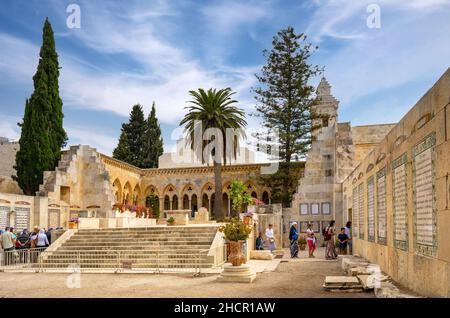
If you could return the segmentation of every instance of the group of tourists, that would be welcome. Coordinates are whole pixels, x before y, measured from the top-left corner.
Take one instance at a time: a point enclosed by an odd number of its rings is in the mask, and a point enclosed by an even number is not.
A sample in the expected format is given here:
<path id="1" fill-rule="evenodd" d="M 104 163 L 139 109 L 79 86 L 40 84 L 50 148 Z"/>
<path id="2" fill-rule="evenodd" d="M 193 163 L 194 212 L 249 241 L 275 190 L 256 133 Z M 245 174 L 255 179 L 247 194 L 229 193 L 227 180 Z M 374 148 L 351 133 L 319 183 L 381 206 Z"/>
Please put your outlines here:
<path id="1" fill-rule="evenodd" d="M 265 242 L 266 242 L 269 250 L 273 253 L 273 252 L 276 248 L 275 242 L 275 238 L 272 224 L 269 224 L 265 231 L 266 240 L 264 240 L 264 239 L 261 232 L 259 232 L 259 234 L 256 240 L 256 250 L 263 250 Z"/>
<path id="2" fill-rule="evenodd" d="M 49 246 L 51 242 L 51 234 L 52 228 L 47 230 L 39 228 L 40 227 L 36 226 L 31 233 L 26 228 L 20 232 L 16 232 L 13 227 L 6 227 L 5 230 L 0 230 L 0 245 L 2 250 L 6 252 L 8 251 L 12 251 L 16 249 L 44 248 Z"/>
<path id="3" fill-rule="evenodd" d="M 325 256 L 327 260 L 337 259 L 338 253 L 346 256 L 348 248 L 350 255 L 352 252 L 351 229 L 351 221 L 347 222 L 345 227 L 341 228 L 339 233 L 336 232 L 334 219 L 322 230 L 323 239 L 326 247 Z M 289 233 L 290 246 L 291 258 L 298 258 L 298 254 L 299 248 L 298 244 L 299 234 L 298 226 L 297 222 L 292 222 Z M 309 257 L 310 259 L 315 257 L 314 253 L 316 249 L 316 239 L 315 232 L 312 227 L 312 224 L 308 224 L 306 231 L 306 242 L 308 247 Z M 335 244 L 339 246 L 339 252 L 336 251 Z"/>

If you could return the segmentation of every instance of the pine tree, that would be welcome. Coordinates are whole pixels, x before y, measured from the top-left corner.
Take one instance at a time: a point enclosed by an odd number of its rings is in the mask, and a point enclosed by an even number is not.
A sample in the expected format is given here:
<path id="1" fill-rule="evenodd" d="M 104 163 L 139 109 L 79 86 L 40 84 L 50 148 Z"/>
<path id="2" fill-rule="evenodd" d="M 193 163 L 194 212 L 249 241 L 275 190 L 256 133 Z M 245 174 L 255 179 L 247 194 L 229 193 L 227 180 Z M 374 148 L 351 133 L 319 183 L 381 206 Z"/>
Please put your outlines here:
<path id="1" fill-rule="evenodd" d="M 117 159 L 138 167 L 142 167 L 143 161 L 142 157 L 145 133 L 146 133 L 146 123 L 141 105 L 138 104 L 133 106 L 128 123 L 123 123 L 118 145 L 114 150 L 113 157 Z"/>
<path id="2" fill-rule="evenodd" d="M 288 206 L 292 196 L 292 187 L 290 178 L 291 174 L 291 162 L 294 157 L 304 157 L 309 149 L 312 139 L 312 131 L 318 128 L 313 124 L 321 115 L 314 113 L 314 107 L 317 103 L 314 87 L 309 84 L 310 79 L 319 74 L 321 70 L 318 66 L 309 64 L 309 59 L 317 48 L 306 42 L 306 34 L 297 35 L 292 27 L 282 30 L 273 38 L 271 51 L 264 50 L 264 55 L 267 59 L 267 63 L 262 68 L 261 74 L 256 76 L 261 85 L 254 90 L 257 102 L 255 115 L 262 118 L 264 126 L 268 131 L 278 128 L 279 138 L 278 142 L 279 148 L 279 160 L 287 164 L 280 165 L 281 172 L 277 174 L 273 178 L 282 178 L 281 192 L 283 195 L 282 202 L 284 206 Z"/>
<path id="3" fill-rule="evenodd" d="M 40 51 L 40 58 L 36 73 L 33 78 L 34 86 L 34 90 L 30 98 L 26 100 L 23 122 L 18 125 L 21 127 L 20 148 L 16 155 L 16 164 L 15 168 L 17 172 L 15 179 L 25 194 L 30 195 L 34 195 L 43 181 L 43 171 L 53 171 L 60 158 L 61 152 L 61 148 L 66 145 L 67 137 L 63 127 L 63 122 L 62 101 L 59 95 L 59 86 L 58 82 L 59 72 L 58 56 L 56 52 L 54 37 L 51 25 L 47 18 L 45 21 L 43 29 L 43 42 Z"/>
<path id="4" fill-rule="evenodd" d="M 156 115 L 155 103 L 153 102 L 152 108 L 147 121 L 147 128 L 144 143 L 144 148 L 142 161 L 143 163 L 142 168 L 158 168 L 158 159 L 163 153 L 163 140 L 161 136 L 161 131 Z"/>

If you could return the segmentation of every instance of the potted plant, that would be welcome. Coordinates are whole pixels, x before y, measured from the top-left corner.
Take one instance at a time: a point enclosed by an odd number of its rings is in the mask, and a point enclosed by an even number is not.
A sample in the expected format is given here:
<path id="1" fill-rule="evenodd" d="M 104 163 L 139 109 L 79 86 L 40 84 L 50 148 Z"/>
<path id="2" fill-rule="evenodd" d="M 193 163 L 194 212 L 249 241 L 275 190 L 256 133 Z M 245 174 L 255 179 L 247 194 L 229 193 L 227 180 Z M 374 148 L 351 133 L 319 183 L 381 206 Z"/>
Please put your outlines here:
<path id="1" fill-rule="evenodd" d="M 219 228 L 219 231 L 224 233 L 225 237 L 230 249 L 229 261 L 231 262 L 233 266 L 239 266 L 246 263 L 246 258 L 243 253 L 243 245 L 245 241 L 249 236 L 252 230 L 251 225 L 246 224 L 238 218 L 233 218 L 227 223 Z"/>
<path id="2" fill-rule="evenodd" d="M 175 224 L 175 219 L 172 217 L 171 217 L 167 219 L 167 223 L 170 227 L 171 226 Z"/>
<path id="3" fill-rule="evenodd" d="M 301 250 L 305 250 L 306 248 L 307 243 L 305 237 L 301 236 L 300 236 L 298 240 L 299 249 Z"/>

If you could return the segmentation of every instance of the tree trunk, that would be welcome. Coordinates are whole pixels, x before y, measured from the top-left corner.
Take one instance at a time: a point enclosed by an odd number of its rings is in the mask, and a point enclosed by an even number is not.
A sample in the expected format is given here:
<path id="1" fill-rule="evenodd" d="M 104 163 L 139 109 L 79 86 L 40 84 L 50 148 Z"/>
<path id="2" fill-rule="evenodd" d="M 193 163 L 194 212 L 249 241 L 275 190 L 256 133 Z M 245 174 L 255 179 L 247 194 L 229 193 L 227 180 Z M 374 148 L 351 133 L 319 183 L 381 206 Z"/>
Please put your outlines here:
<path id="1" fill-rule="evenodd" d="M 221 167 L 221 163 L 219 162 L 214 162 L 214 168 L 215 188 L 215 192 L 214 211 L 214 215 L 216 220 L 218 219 L 223 218 L 222 203 L 222 184 Z"/>

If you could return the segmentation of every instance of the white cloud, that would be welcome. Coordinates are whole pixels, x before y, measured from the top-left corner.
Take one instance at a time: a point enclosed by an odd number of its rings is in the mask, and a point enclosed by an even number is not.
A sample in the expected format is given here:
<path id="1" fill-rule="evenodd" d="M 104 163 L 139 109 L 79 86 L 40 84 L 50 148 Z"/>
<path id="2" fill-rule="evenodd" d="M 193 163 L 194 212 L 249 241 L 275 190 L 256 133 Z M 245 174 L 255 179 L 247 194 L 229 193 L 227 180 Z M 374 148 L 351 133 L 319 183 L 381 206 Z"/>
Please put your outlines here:
<path id="1" fill-rule="evenodd" d="M 1 114 L 0 115 L 0 137 L 5 137 L 12 140 L 18 140 L 20 136 L 20 129 L 17 125 L 17 124 L 20 120 L 19 118 L 12 116 Z"/>
<path id="2" fill-rule="evenodd" d="M 70 138 L 69 145 L 73 145 L 77 144 L 88 145 L 97 149 L 98 151 L 107 155 L 111 155 L 113 150 L 117 145 L 117 140 L 116 136 L 107 135 L 99 129 L 94 127 L 78 126 L 66 126 L 65 128 L 67 133 Z"/>
<path id="3" fill-rule="evenodd" d="M 201 9 L 201 11 L 208 21 L 208 26 L 211 31 L 215 31 L 220 33 L 223 35 L 232 33 L 246 25 L 250 25 L 270 16 L 270 2 L 264 1 L 256 1 L 258 2 L 250 1 L 245 3 L 236 1 L 224 1 L 216 4 L 205 6 Z"/>
<path id="4" fill-rule="evenodd" d="M 449 1 L 432 1 L 428 4 L 428 8 L 440 8 L 440 10 L 419 10 L 419 6 L 425 6 L 425 1 L 418 0 L 409 3 L 404 1 L 380 1 L 382 25 L 380 29 L 370 29 L 366 27 L 366 5 L 372 1 L 321 1 L 319 7 L 313 17 L 309 30 L 313 36 L 323 40 L 325 36 L 339 35 L 338 38 L 356 33 L 361 35 L 349 41 L 341 41 L 336 49 L 331 48 L 332 52 L 324 52 L 320 64 L 326 67 L 326 75 L 333 87 L 333 92 L 341 101 L 341 107 L 345 108 L 350 103 L 355 101 L 359 98 L 373 95 L 378 101 L 383 99 L 383 90 L 396 88 L 419 80 L 429 86 L 444 72 L 449 65 L 448 60 L 450 53 L 450 26 L 447 21 L 450 13 Z M 411 92 L 420 96 L 430 87 L 425 87 L 423 92 Z M 386 104 L 385 107 L 395 107 L 398 105 Z M 360 105 L 365 108 L 371 105 Z"/>

